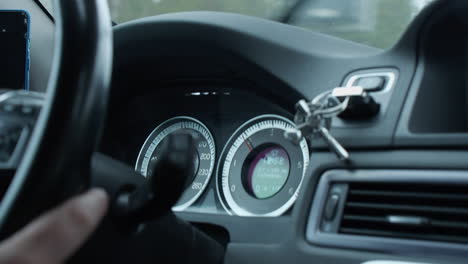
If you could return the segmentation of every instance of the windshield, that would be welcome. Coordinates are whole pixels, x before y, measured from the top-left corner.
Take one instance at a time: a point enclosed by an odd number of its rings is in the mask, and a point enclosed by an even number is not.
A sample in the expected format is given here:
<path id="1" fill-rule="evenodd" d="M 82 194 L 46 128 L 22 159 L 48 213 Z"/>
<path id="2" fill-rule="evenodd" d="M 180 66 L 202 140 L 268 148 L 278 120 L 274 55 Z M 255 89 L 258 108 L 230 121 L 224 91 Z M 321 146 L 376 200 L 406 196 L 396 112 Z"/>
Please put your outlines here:
<path id="1" fill-rule="evenodd" d="M 393 46 L 416 15 L 428 4 L 435 0 L 108 0 L 111 9 L 112 17 L 115 22 L 120 23 L 139 18 L 166 13 L 186 11 L 217 11 L 237 13 L 260 17 L 298 26 L 304 28 L 371 46 L 384 49 Z M 50 10 L 50 0 L 40 0 Z"/>

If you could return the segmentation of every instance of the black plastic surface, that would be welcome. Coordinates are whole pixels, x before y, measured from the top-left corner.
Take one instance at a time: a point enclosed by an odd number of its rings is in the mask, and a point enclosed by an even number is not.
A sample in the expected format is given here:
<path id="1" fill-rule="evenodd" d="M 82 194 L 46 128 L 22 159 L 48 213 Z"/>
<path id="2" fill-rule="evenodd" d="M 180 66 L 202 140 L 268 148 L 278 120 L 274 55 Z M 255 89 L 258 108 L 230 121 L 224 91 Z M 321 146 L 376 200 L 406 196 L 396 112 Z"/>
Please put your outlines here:
<path id="1" fill-rule="evenodd" d="M 240 90 L 258 95 L 251 100 L 271 112 L 291 117 L 295 101 L 303 97 L 310 99 L 319 92 L 341 85 L 349 73 L 386 68 L 398 70 L 398 80 L 392 94 L 388 96 L 384 113 L 377 121 L 331 129 L 332 133 L 351 150 L 351 163 L 347 164 L 338 161 L 332 153 L 314 151 L 305 184 L 294 207 L 284 216 L 272 219 L 258 218 L 247 218 L 201 213 L 178 213 L 186 220 L 204 224 L 210 223 L 225 227 L 231 237 L 225 263 L 360 263 L 370 260 L 410 260 L 436 263 L 465 263 L 464 259 L 442 252 L 432 256 L 430 252 L 409 252 L 399 255 L 389 252 L 375 252 L 323 247 L 309 244 L 305 240 L 305 228 L 316 185 L 321 174 L 328 169 L 413 169 L 436 170 L 468 169 L 467 135 L 466 84 L 462 76 L 466 68 L 466 37 L 466 9 L 460 8 L 468 4 L 462 0 L 437 1 L 418 16 L 398 43 L 388 51 L 384 51 L 269 21 L 237 15 L 202 12 L 166 15 L 121 25 L 116 28 L 116 61 L 113 98 L 124 98 L 131 102 L 112 100 L 111 129 L 105 135 L 120 139 L 131 136 L 119 146 L 103 148 L 114 156 L 131 164 L 136 158 L 137 146 L 157 123 L 176 113 L 189 112 L 191 104 L 176 110 L 175 97 L 168 96 L 168 91 L 200 90 L 207 86 L 213 91 L 224 91 L 226 81 L 234 91 Z M 263 112 L 258 109 L 233 108 L 222 123 L 216 114 L 211 114 L 213 122 L 208 122 L 209 127 L 220 132 L 217 142 L 224 142 L 229 135 L 242 121 Z M 168 235 L 162 230 L 155 228 L 140 236 L 133 244 L 136 254 L 146 250 L 155 250 L 151 243 L 156 235 Z M 200 117 L 209 116 L 213 109 L 207 105 L 190 112 Z M 324 143 L 314 142 L 314 148 L 324 148 Z M 183 80 L 182 84 L 177 87 L 168 84 Z M 33 44 L 33 56 L 39 57 L 39 53 Z M 201 200 L 208 199 L 213 193 L 207 192 Z M 222 100 L 235 106 L 236 100 Z M 448 29 L 437 33 L 436 27 Z M 135 124 L 141 124 L 137 132 Z M 436 38 L 448 40 L 437 42 Z M 44 80 L 44 75 L 35 80 Z"/>
<path id="2" fill-rule="evenodd" d="M 360 250 L 348 250 L 314 245 L 305 241 L 305 232 L 309 213 L 315 192 L 315 188 L 322 173 L 331 169 L 347 169 L 352 171 L 357 168 L 415 170 L 415 169 L 434 170 L 448 169 L 453 170 L 468 170 L 468 151 L 426 151 L 414 150 L 396 151 L 351 152 L 352 163 L 348 164 L 338 161 L 333 153 L 323 152 L 317 152 L 312 156 L 310 169 L 298 199 L 292 211 L 291 216 L 286 216 L 274 219 L 254 218 L 246 218 L 227 216 L 208 216 L 201 214 L 182 213 L 177 214 L 188 221 L 197 222 L 207 222 L 225 227 L 231 235 L 231 242 L 228 247 L 226 260 L 230 263 L 255 263 L 261 260 L 273 263 L 282 263 L 287 259 L 296 263 L 308 263 L 312 260 L 318 263 L 360 263 L 370 260 L 411 260 L 419 262 L 440 263 L 464 263 L 464 258 L 447 252 L 439 251 L 432 254 L 428 251 L 420 252 L 409 251 L 402 254 L 395 254 L 391 252 L 376 252 Z"/>
<path id="3" fill-rule="evenodd" d="M 396 133 L 394 142 L 396 146 L 424 146 L 429 147 L 444 146 L 459 147 L 468 145 L 468 95 L 467 68 L 468 58 L 467 49 L 468 43 L 467 18 L 466 13 L 468 9 L 467 1 L 439 1 L 435 6 L 437 11 L 429 16 L 425 26 L 421 31 L 420 38 L 418 42 L 418 67 L 404 108 L 402 112 L 401 119 Z"/>
<path id="4" fill-rule="evenodd" d="M 326 170 L 336 168 L 351 169 L 361 168 L 402 169 L 467 169 L 468 152 L 451 149 L 435 150 L 442 142 L 434 142 L 435 137 L 423 138 L 419 135 L 395 133 L 404 103 L 408 103 L 401 119 L 403 126 L 408 124 L 406 113 L 412 113 L 413 101 L 405 99 L 408 93 L 416 93 L 419 87 L 418 76 L 411 87 L 415 73 L 424 67 L 424 59 L 420 56 L 421 32 L 427 32 L 434 14 L 443 6 L 459 4 L 463 1 L 441 1 L 432 5 L 418 16 L 398 43 L 391 50 L 384 51 L 273 22 L 238 15 L 203 12 L 175 14 L 143 19 L 117 26 L 115 30 L 116 60 L 114 86 L 114 98 L 137 95 L 144 98 L 153 92 L 154 99 L 136 100 L 130 105 L 140 108 L 139 114 L 149 127 L 149 119 L 162 121 L 171 114 L 188 112 L 190 104 L 176 110 L 179 104 L 162 104 L 159 108 L 143 102 L 159 101 L 163 98 L 170 102 L 176 102 L 167 91 L 198 89 L 189 82 L 202 83 L 198 87 L 210 87 L 217 91 L 223 91 L 222 86 L 216 87 L 220 81 L 229 83 L 232 91 L 243 91 L 259 96 L 250 98 L 260 105 L 268 100 L 279 108 L 265 106 L 271 111 L 280 111 L 286 116 L 292 116 L 294 103 L 302 96 L 310 99 L 320 92 L 343 84 L 350 73 L 375 71 L 381 69 L 393 69 L 397 74 L 397 81 L 390 94 L 381 97 L 384 101 L 382 115 L 373 120 L 356 125 L 347 125 L 332 128 L 332 132 L 351 152 L 351 163 L 339 162 L 332 153 L 316 151 L 325 146 L 322 142 L 314 141 L 311 165 L 297 202 L 287 215 L 276 218 L 248 218 L 199 212 L 189 212 L 177 213 L 181 217 L 194 223 L 209 223 L 225 227 L 231 236 L 225 263 L 256 263 L 260 262 L 277 263 L 289 262 L 296 263 L 360 263 L 370 260 L 415 260 L 421 262 L 463 263 L 463 260 L 442 252 L 434 256 L 427 252 L 409 252 L 399 255 L 388 252 L 361 251 L 322 247 L 305 242 L 305 227 L 315 188 L 321 174 Z M 229 112 L 229 119 L 222 123 L 206 121 L 202 113 L 210 108 L 199 108 L 195 102 L 193 114 L 199 116 L 214 131 L 215 141 L 218 128 L 225 126 L 233 128 L 241 122 L 231 117 L 247 115 L 243 107 Z M 434 148 L 431 152 L 423 149 L 405 150 L 391 150 L 397 146 L 402 147 L 414 146 L 418 139 L 420 143 Z M 126 122 L 126 117 L 116 114 L 113 123 Z M 147 128 L 142 131 L 135 131 L 140 139 L 149 132 Z M 236 105 L 238 101 L 229 99 L 222 102 Z M 167 84 L 182 81 L 182 85 L 175 87 Z M 454 143 L 461 138 L 454 134 L 451 139 Z M 214 195 L 208 191 L 202 200 Z M 116 113 L 122 104 L 114 104 Z M 211 111 L 217 112 L 221 109 L 216 105 Z M 259 114 L 260 110 L 254 110 L 249 115 Z M 131 162 L 133 157 L 121 157 Z M 224 138 L 229 134 L 228 130 L 220 138 Z M 119 129 L 125 129 L 126 125 L 120 125 Z"/>
<path id="5" fill-rule="evenodd" d="M 163 79 L 224 79 L 241 79 L 252 83 L 252 89 L 269 92 L 271 98 L 279 97 L 292 107 L 299 97 L 311 98 L 323 91 L 337 87 L 341 84 L 348 73 L 363 69 L 389 67 L 399 69 L 400 75 L 389 103 L 392 106 L 380 120 L 360 127 L 337 128 L 333 133 L 348 147 L 365 147 L 390 146 L 398 117 L 416 65 L 415 43 L 406 47 L 399 45 L 388 51 L 384 51 L 290 26 L 265 20 L 238 15 L 207 12 L 196 12 L 166 15 L 142 19 L 115 27 L 115 38 L 116 72 L 139 76 L 143 79 L 156 81 Z M 135 89 L 152 89 L 147 86 L 141 87 L 136 86 Z M 316 147 L 325 147 L 323 143 L 316 143 Z M 144 72 L 159 73 L 150 75 Z"/>

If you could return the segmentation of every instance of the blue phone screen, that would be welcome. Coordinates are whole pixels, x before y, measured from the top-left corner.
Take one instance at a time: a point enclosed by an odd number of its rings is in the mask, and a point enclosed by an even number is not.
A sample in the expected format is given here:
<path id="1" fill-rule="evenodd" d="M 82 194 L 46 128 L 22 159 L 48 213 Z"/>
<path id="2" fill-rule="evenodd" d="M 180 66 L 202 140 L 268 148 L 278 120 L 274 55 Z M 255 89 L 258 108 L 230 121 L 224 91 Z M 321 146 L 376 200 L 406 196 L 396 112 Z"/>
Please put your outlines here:
<path id="1" fill-rule="evenodd" d="M 29 62 L 28 53 L 28 42 L 29 36 L 28 27 L 29 19 L 28 14 L 24 11 L 6 11 L 0 10 L 0 89 L 27 89 L 28 85 L 28 60 Z"/>

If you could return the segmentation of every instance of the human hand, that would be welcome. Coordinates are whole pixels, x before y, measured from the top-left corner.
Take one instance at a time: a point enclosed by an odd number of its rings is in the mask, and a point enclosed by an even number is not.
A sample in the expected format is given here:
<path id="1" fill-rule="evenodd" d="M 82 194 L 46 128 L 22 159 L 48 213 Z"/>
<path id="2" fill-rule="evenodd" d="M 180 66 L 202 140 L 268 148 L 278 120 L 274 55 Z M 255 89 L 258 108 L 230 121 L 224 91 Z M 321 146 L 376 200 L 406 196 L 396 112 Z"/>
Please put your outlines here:
<path id="1" fill-rule="evenodd" d="M 0 264 L 13 263 L 30 264 L 55 264 L 62 263 L 76 251 L 86 240 L 95 229 L 100 221 L 107 212 L 109 202 L 107 194 L 103 190 L 97 189 L 92 189 L 84 194 L 80 195 L 65 202 L 57 208 L 50 211 L 41 216 L 9 238 L 0 243 Z"/>

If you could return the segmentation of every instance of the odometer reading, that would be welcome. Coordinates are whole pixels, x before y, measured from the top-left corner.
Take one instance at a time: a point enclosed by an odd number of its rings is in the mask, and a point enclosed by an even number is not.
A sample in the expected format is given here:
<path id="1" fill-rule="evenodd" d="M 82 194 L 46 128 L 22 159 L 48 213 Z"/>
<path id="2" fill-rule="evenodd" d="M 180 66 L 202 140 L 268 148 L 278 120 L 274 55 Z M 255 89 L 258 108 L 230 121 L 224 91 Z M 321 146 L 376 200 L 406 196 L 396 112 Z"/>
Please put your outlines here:
<path id="1" fill-rule="evenodd" d="M 247 188 L 256 198 L 263 199 L 270 198 L 280 191 L 286 182 L 289 175 L 290 170 L 289 157 L 286 151 L 282 148 L 277 146 L 269 147 L 257 153 L 253 154 L 254 158 L 250 165 L 246 164 L 249 168 L 246 176 L 248 183 Z"/>
<path id="2" fill-rule="evenodd" d="M 206 187 L 213 172 L 215 160 L 215 145 L 214 140 L 207 127 L 198 120 L 188 117 L 175 117 L 164 122 L 155 129 L 149 135 L 141 149 L 136 163 L 135 170 L 140 173 L 145 177 L 152 174 L 151 167 L 152 163 L 157 162 L 160 152 L 160 143 L 169 135 L 176 132 L 186 132 L 192 134 L 196 142 L 197 155 L 194 161 L 194 167 L 193 178 L 178 202 L 173 208 L 174 211 L 181 211 L 189 207 L 192 203 L 196 201 Z"/>
<path id="3" fill-rule="evenodd" d="M 297 145 L 290 142 L 283 135 L 288 128 L 293 128 L 294 124 L 290 121 L 280 116 L 272 115 L 263 115 L 249 121 L 240 127 L 229 140 L 222 152 L 217 174 L 217 183 L 219 196 L 224 207 L 229 213 L 244 216 L 278 216 L 284 213 L 296 200 L 309 160 L 309 152 L 307 143 L 304 139 Z"/>

